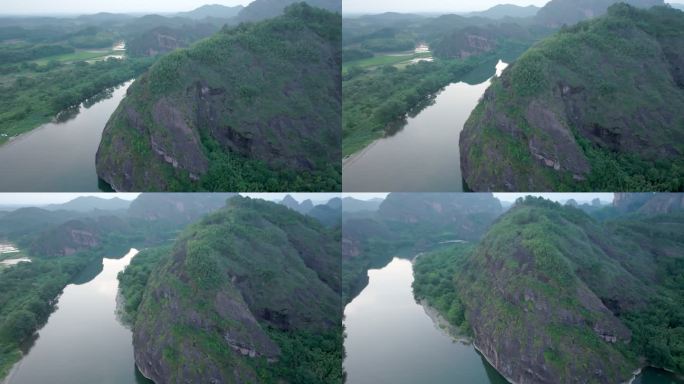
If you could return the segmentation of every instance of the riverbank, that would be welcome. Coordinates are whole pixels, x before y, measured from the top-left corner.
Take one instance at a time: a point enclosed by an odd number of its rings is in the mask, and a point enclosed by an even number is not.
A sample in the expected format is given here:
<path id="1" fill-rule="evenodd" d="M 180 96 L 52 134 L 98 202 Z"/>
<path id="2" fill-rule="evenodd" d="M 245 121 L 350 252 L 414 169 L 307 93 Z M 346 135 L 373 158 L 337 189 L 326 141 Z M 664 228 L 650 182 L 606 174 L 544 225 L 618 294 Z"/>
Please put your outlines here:
<path id="1" fill-rule="evenodd" d="M 435 325 L 439 329 L 449 336 L 454 342 L 458 342 L 464 345 L 473 345 L 473 340 L 462 332 L 459 328 L 452 325 L 446 319 L 437 309 L 429 305 L 426 300 L 418 300 L 418 302 L 423 308 L 425 312 Z"/>
<path id="2" fill-rule="evenodd" d="M 65 64 L 43 72 L 22 72 L 5 75 L 13 79 L 0 87 L 0 104 L 4 106 L 0 114 L 0 146 L 55 119 L 65 111 L 76 109 L 81 104 L 110 88 L 115 87 L 140 75 L 154 62 L 155 58 L 131 59 L 123 60 L 106 60 L 84 65 Z"/>

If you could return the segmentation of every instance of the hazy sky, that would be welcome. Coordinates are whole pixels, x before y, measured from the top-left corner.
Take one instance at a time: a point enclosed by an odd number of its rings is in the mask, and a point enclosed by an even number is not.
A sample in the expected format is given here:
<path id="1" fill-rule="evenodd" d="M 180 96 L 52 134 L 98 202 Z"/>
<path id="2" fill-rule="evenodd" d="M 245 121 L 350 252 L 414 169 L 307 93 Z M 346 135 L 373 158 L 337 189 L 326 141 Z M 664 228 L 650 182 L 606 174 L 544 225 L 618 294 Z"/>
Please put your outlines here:
<path id="1" fill-rule="evenodd" d="M 116 197 L 127 200 L 133 200 L 140 194 L 138 193 L 61 193 L 0 193 L 0 205 L 37 205 L 58 204 L 67 202 L 81 196 L 95 196 L 106 199 L 110 199 Z"/>
<path id="2" fill-rule="evenodd" d="M 369 13 L 400 12 L 407 13 L 411 12 L 416 13 L 453 13 L 477 11 L 485 10 L 499 4 L 512 4 L 522 6 L 534 5 L 540 7 L 546 4 L 550 0 L 404 0 L 400 1 L 392 0 L 343 0 L 343 13 L 348 14 Z M 667 4 L 674 1 L 666 0 Z M 674 2 L 683 2 L 682 0 L 678 0 Z"/>
<path id="3" fill-rule="evenodd" d="M 579 202 L 591 202 L 594 198 L 598 198 L 604 203 L 613 201 L 614 194 L 610 193 L 494 193 L 495 197 L 502 201 L 514 202 L 517 198 L 529 195 L 537 196 L 541 196 L 547 199 L 560 202 L 564 202 L 570 199 L 574 199 Z M 385 198 L 388 193 L 342 193 L 343 197 L 352 197 L 361 200 L 369 200 L 373 198 Z"/>
<path id="4" fill-rule="evenodd" d="M 101 12 L 124 13 L 140 13 L 155 12 L 159 13 L 189 11 L 206 4 L 219 4 L 227 6 L 246 5 L 254 0 L 147 0 L 143 1 L 137 0 L 96 0 L 92 1 L 74 0 L 22 0 L 18 1 L 10 0 L 1 0 L 0 14 L 89 14 Z"/>
<path id="5" fill-rule="evenodd" d="M 140 193 L 0 193 L 0 206 L 21 205 L 36 206 L 52 204 L 58 204 L 67 202 L 81 196 L 94 196 L 106 199 L 110 199 L 116 197 L 127 200 L 134 200 Z M 324 203 L 335 197 L 339 197 L 340 193 L 292 193 L 291 195 L 299 202 L 309 199 L 316 203 Z M 284 193 L 244 193 L 240 195 L 274 201 L 280 201 L 288 194 Z"/>
<path id="6" fill-rule="evenodd" d="M 316 203 L 326 203 L 331 199 L 336 197 L 340 197 L 340 193 L 241 193 L 241 195 L 250 197 L 255 198 L 259 198 L 272 201 L 281 201 L 285 196 L 289 194 L 296 200 L 301 203 L 303 201 L 309 199 Z"/>
<path id="7" fill-rule="evenodd" d="M 531 5 L 542 6 L 546 4 L 549 0 L 450 0 L 405 0 L 401 1 L 391 0 L 343 0 L 343 13 L 379 13 L 391 11 L 396 12 L 462 12 L 479 11 L 487 9 L 498 4 L 508 3 L 523 6 Z"/>

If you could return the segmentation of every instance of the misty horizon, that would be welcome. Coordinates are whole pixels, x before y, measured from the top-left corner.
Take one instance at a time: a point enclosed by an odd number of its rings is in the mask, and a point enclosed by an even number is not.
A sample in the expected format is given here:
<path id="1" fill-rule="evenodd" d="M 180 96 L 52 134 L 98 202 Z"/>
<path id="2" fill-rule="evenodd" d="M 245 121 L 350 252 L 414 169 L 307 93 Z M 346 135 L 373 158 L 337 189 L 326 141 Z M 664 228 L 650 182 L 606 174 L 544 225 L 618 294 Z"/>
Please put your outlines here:
<path id="1" fill-rule="evenodd" d="M 20 3 L 7 4 L 0 13 L 0 17 L 15 16 L 31 17 L 36 16 L 71 17 L 103 13 L 124 14 L 134 16 L 150 14 L 172 14 L 191 11 L 205 5 L 220 5 L 228 7 L 246 6 L 254 0 L 211 0 L 207 1 L 199 0 L 173 0 L 169 1 L 151 0 L 144 3 L 130 0 L 112 1 L 105 1 L 94 4 L 98 8 L 83 7 L 82 2 L 71 0 L 65 0 L 59 3 L 50 2 L 43 0 L 28 0 Z"/>
<path id="2" fill-rule="evenodd" d="M 524 7 L 531 6 L 542 7 L 547 4 L 550 0 L 499 0 L 461 1 L 449 2 L 441 0 L 426 0 L 418 2 L 403 2 L 399 3 L 389 0 L 344 0 L 343 13 L 346 16 L 353 15 L 357 16 L 362 15 L 370 15 L 386 13 L 407 13 L 433 15 L 438 14 L 460 14 L 485 11 L 497 5 L 514 5 Z M 676 1 L 665 0 L 665 3 L 682 4 L 682 2 Z M 449 3 L 449 6 L 444 6 L 445 3 Z"/>

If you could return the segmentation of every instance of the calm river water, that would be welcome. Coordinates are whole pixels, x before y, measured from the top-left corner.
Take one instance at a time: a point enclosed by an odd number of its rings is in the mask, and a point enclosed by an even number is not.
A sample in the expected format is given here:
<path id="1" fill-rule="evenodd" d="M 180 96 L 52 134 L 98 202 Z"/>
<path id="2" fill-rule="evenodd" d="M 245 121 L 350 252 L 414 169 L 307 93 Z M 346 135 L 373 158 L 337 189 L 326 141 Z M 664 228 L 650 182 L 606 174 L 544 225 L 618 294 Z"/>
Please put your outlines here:
<path id="1" fill-rule="evenodd" d="M 125 95 L 133 79 L 103 94 L 104 98 L 89 105 L 81 105 L 78 111 L 73 111 L 66 121 L 49 123 L 16 138 L 0 147 L 0 191 L 13 192 L 76 192 L 99 191 L 97 174 L 95 168 L 95 155 L 106 123 Z"/>
<path id="2" fill-rule="evenodd" d="M 441 191 L 446 192 L 462 192 L 463 188 L 460 166 L 459 136 L 466 121 L 489 85 L 494 69 L 492 62 L 475 71 L 474 81 L 468 80 L 447 86 L 436 96 L 433 103 L 413 117 L 408 118 L 406 124 L 396 134 L 376 141 L 360 152 L 344 160 L 343 167 L 343 187 L 344 191 L 365 192 L 390 191 L 421 192 Z M 496 74 L 499 75 L 508 65 L 500 60 L 496 66 Z"/>
<path id="3" fill-rule="evenodd" d="M 6 384 L 35 384 L 40 383 L 63 384 L 136 384 L 151 383 L 140 374 L 135 367 L 131 331 L 120 322 L 116 314 L 116 299 L 118 288 L 117 274 L 125 268 L 138 251 L 132 248 L 126 255 L 118 259 L 103 259 L 102 264 L 96 263 L 82 273 L 73 284 L 68 285 L 59 299 L 56 312 L 52 313 L 46 325 L 39 331 L 37 339 L 7 379 Z"/>

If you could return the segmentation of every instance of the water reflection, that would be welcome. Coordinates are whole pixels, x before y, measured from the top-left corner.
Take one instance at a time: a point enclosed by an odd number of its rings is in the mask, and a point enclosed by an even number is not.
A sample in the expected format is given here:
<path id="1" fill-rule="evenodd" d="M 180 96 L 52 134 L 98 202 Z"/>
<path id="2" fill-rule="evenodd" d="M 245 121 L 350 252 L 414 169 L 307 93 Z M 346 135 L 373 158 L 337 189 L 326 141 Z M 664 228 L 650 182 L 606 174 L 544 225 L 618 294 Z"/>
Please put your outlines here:
<path id="1" fill-rule="evenodd" d="M 88 267 L 74 283 L 67 286 L 58 301 L 56 311 L 51 314 L 45 326 L 39 330 L 38 337 L 26 346 L 28 352 L 7 379 L 7 384 L 30 384 L 43 383 L 66 384 L 136 384 L 151 383 L 134 370 L 134 361 L 131 331 L 120 323 L 116 315 L 116 298 L 118 287 L 117 275 L 131 260 L 137 254 L 137 250 L 131 249 L 124 257 L 116 259 L 105 259 Z M 91 277 L 99 268 L 98 263 L 102 267 L 101 272 Z"/>
<path id="2" fill-rule="evenodd" d="M 132 80 L 116 88 L 105 91 L 91 98 L 84 103 L 61 113 L 54 122 L 46 124 L 14 139 L 0 147 L 0 191 L 13 192 L 22 192 L 26 191 L 75 192 L 97 191 L 101 186 L 104 191 L 111 191 L 99 183 L 95 168 L 95 156 L 105 124 L 124 96 Z"/>
<path id="3" fill-rule="evenodd" d="M 346 159 L 343 166 L 343 187 L 345 191 L 367 192 L 384 191 L 427 192 L 431 191 L 460 192 L 464 190 L 460 169 L 459 136 L 464 124 L 489 85 L 492 75 L 501 73 L 507 65 L 502 61 L 483 65 L 464 78 L 468 81 L 481 81 L 475 85 L 471 85 L 464 81 L 447 86 L 440 92 L 425 100 L 423 104 L 415 108 L 404 121 L 400 122 L 389 130 L 387 137 L 376 141 L 360 152 Z"/>
<path id="4" fill-rule="evenodd" d="M 344 364 L 349 384 L 392 383 L 398 384 L 423 382 L 428 383 L 492 383 L 501 384 L 506 382 L 495 372 L 486 371 L 486 364 L 472 346 L 455 342 L 445 332 L 438 328 L 426 313 L 423 307 L 414 301 L 411 285 L 413 280 L 411 261 L 396 258 L 382 269 L 369 271 L 369 285 L 345 309 L 345 324 L 347 336 L 345 340 L 346 357 Z"/>

